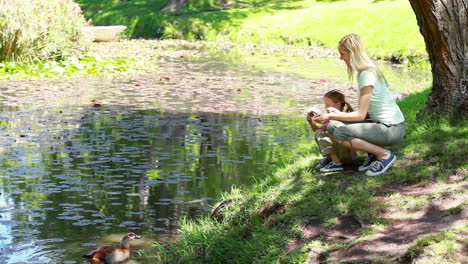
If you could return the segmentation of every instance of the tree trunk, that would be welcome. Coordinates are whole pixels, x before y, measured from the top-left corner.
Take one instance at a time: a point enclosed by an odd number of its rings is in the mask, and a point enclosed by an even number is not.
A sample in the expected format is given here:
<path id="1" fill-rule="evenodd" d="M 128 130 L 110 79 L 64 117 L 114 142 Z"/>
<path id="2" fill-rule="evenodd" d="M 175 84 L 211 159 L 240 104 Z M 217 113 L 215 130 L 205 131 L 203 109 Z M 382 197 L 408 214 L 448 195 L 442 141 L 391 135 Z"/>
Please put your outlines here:
<path id="1" fill-rule="evenodd" d="M 432 68 L 433 84 L 432 92 L 423 110 L 432 113 L 451 113 L 455 111 L 461 111 L 465 117 L 468 112 L 468 61 L 467 57 L 468 51 L 468 37 L 467 33 L 468 23 L 468 2 L 465 0 L 410 0 L 411 5 L 416 15 L 421 34 L 423 35 Z"/>
<path id="2" fill-rule="evenodd" d="M 170 12 L 174 12 L 182 8 L 189 0 L 170 0 L 170 1 L 161 11 L 165 12 L 169 11 Z"/>

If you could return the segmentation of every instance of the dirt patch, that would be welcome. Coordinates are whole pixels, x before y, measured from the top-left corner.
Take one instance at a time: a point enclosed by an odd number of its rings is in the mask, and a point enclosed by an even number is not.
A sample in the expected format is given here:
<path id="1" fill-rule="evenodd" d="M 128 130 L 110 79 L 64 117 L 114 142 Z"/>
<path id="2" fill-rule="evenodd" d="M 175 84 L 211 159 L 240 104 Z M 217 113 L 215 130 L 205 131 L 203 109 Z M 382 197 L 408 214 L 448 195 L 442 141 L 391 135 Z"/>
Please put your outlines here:
<path id="1" fill-rule="evenodd" d="M 439 184 L 435 183 L 435 182 L 427 184 L 405 184 L 399 183 L 387 185 L 377 189 L 375 193 L 379 196 L 398 192 L 403 195 L 421 196 L 429 194 L 434 194 L 444 192 L 444 193 L 467 189 L 468 187 L 468 182 L 461 183 L 465 177 L 461 172 L 448 177 L 447 184 L 458 183 L 460 184 L 452 188 L 448 188 L 446 184 Z M 445 191 L 443 190 L 448 189 Z"/>
<path id="2" fill-rule="evenodd" d="M 285 213 L 286 209 L 286 205 L 282 203 L 272 202 L 267 202 L 266 204 L 259 209 L 258 214 L 265 217 L 268 217 L 274 214 L 281 214 Z"/>
<path id="3" fill-rule="evenodd" d="M 420 196 L 438 192 L 441 190 L 442 186 L 439 186 L 434 184 L 430 185 L 417 184 L 411 185 L 393 184 L 391 185 L 387 185 L 380 188 L 376 190 L 377 195 L 384 195 L 393 193 L 397 193 L 397 192 L 403 195 L 409 195 Z"/>
<path id="4" fill-rule="evenodd" d="M 288 245 L 286 250 L 289 252 L 299 248 L 307 242 L 316 238 L 321 238 L 323 241 L 332 242 L 348 243 L 355 240 L 361 235 L 361 231 L 363 224 L 361 220 L 354 216 L 350 214 L 339 216 L 337 224 L 331 227 L 327 227 L 318 219 L 313 219 L 304 224 L 301 228 L 303 234 L 301 239 L 291 241 Z"/>
<path id="5" fill-rule="evenodd" d="M 419 157 L 408 155 L 409 156 L 405 156 L 403 160 L 397 166 L 401 168 L 411 167 L 411 166 L 424 164 L 425 165 L 434 165 L 435 162 L 429 159 L 422 159 Z"/>
<path id="6" fill-rule="evenodd" d="M 467 224 L 468 210 L 462 206 L 467 202 L 468 194 L 462 191 L 467 189 L 467 183 L 461 183 L 455 187 L 449 188 L 444 184 L 431 184 L 427 186 L 419 185 L 398 185 L 386 186 L 380 189 L 380 194 L 386 194 L 394 192 L 399 192 L 403 195 L 422 196 L 430 193 L 437 194 L 436 198 L 428 199 L 426 204 L 415 209 L 407 210 L 393 206 L 386 207 L 383 213 L 383 220 L 389 225 L 386 229 L 375 234 L 363 241 L 358 243 L 352 242 L 360 236 L 358 225 L 352 222 L 343 222 L 347 227 L 338 225 L 329 229 L 322 226 L 320 222 L 304 224 L 304 240 L 319 239 L 328 242 L 338 242 L 340 237 L 346 237 L 340 242 L 349 244 L 343 249 L 319 253 L 317 249 L 311 249 L 306 263 L 370 263 L 376 260 L 383 261 L 394 261 L 404 258 L 410 245 L 420 237 L 460 227 Z M 289 250 L 297 248 L 300 243 L 304 245 L 305 241 L 298 241 L 295 245 L 291 243 Z M 329 234 L 337 235 L 338 240 L 330 238 Z M 452 194 L 458 191 L 458 195 L 447 196 L 447 192 Z M 452 210 L 455 208 L 462 208 L 459 210 Z"/>
<path id="7" fill-rule="evenodd" d="M 375 235 L 363 242 L 356 244 L 345 250 L 333 252 L 327 259 L 327 261 L 334 261 L 341 262 L 361 260 L 371 261 L 375 259 L 382 259 L 392 260 L 405 255 L 408 248 L 414 240 L 422 236 L 455 228 L 467 223 L 466 219 L 467 213 L 466 209 L 461 214 L 450 216 L 443 216 L 443 211 L 439 209 L 437 205 L 433 204 L 427 208 L 425 216 L 419 218 L 402 220 L 396 220 L 392 226 L 384 231 Z"/>

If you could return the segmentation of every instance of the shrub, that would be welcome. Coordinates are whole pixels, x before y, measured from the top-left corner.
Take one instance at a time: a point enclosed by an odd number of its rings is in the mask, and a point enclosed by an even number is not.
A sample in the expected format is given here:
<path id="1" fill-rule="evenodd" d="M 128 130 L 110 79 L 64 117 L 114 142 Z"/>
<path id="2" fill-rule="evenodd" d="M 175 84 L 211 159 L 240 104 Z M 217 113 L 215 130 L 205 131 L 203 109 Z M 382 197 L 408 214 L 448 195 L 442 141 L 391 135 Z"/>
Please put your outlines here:
<path id="1" fill-rule="evenodd" d="M 80 8 L 73 0 L 0 0 L 0 61 L 33 61 L 59 58 L 74 55 L 81 50 L 86 40 L 82 37 L 81 27 L 86 24 Z"/>

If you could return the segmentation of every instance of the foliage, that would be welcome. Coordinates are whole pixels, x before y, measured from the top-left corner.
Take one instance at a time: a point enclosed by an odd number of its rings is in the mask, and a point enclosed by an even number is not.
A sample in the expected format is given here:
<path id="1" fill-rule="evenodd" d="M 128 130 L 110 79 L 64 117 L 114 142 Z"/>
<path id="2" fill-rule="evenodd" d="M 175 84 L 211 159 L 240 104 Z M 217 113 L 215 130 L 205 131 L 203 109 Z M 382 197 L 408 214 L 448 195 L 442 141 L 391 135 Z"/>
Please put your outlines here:
<path id="1" fill-rule="evenodd" d="M 134 60 L 127 58 L 106 58 L 85 56 L 80 58 L 72 57 L 57 60 L 41 61 L 33 63 L 8 62 L 0 63 L 0 79 L 15 79 L 44 78 L 84 76 L 93 75 L 112 74 L 126 72 L 134 69 L 129 67 L 129 65 L 135 65 Z"/>
<path id="2" fill-rule="evenodd" d="M 336 47 L 337 41 L 344 35 L 351 32 L 360 34 L 365 38 L 366 44 L 375 58 L 391 60 L 398 63 L 420 63 L 427 60 L 425 48 L 414 14 L 408 2 L 403 0 L 389 1 L 351 0 L 344 1 L 283 0 L 266 1 L 252 0 L 232 1 L 221 10 L 218 1 L 190 1 L 188 5 L 175 13 L 163 12 L 159 11 L 169 2 L 156 0 L 128 1 L 107 0 L 105 5 L 91 0 L 79 0 L 87 18 L 92 18 L 96 25 L 124 24 L 128 26 L 126 34 L 133 37 L 181 38 L 185 39 L 224 40 L 237 42 L 274 43 L 283 43 L 297 45 Z"/>
<path id="3" fill-rule="evenodd" d="M 32 61 L 61 58 L 71 55 L 82 49 L 85 41 L 82 37 L 80 28 L 85 24 L 80 8 L 73 0 L 20 0 L 16 1 L 0 0 L 0 61 L 10 60 L 13 61 Z"/>

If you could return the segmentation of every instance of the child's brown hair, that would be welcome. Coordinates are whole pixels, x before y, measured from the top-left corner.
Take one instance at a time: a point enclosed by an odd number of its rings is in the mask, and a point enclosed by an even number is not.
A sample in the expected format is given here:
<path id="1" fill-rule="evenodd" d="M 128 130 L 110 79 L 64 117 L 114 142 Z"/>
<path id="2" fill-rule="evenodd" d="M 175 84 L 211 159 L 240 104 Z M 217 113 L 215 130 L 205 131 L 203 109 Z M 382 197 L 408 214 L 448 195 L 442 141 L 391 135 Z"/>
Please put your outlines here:
<path id="1" fill-rule="evenodd" d="M 341 91 L 335 89 L 330 91 L 329 91 L 323 96 L 330 99 L 334 102 L 336 103 L 337 102 L 341 103 L 341 105 L 344 111 L 347 112 L 352 112 L 353 110 L 353 109 L 350 104 L 346 101 L 345 96 Z M 345 108 L 346 105 L 346 110 Z"/>

